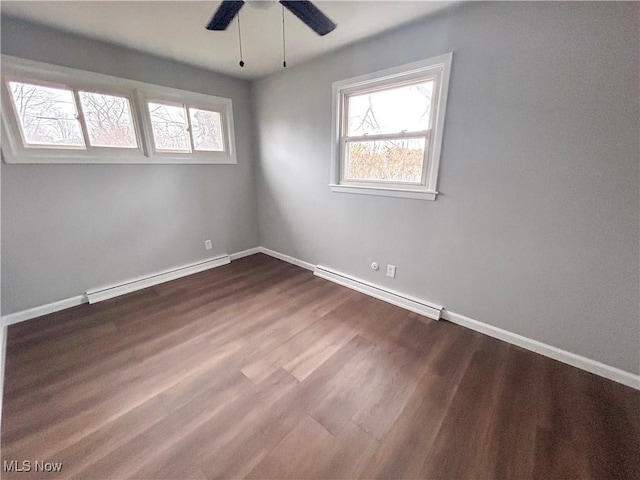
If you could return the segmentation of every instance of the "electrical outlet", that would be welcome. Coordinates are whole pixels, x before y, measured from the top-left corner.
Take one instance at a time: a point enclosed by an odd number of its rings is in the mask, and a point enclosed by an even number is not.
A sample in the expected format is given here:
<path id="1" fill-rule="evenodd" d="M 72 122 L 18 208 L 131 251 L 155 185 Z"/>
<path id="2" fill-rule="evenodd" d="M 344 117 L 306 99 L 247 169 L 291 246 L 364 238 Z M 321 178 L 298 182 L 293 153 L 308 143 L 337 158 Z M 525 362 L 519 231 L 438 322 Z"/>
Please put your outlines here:
<path id="1" fill-rule="evenodd" d="M 389 265 L 391 264 L 387 265 L 387 276 L 393 278 L 395 278 L 396 272 L 396 267 L 393 265 Z"/>
<path id="2" fill-rule="evenodd" d="M 211 250 L 212 248 L 212 241 L 210 240 L 205 240 L 204 245 L 205 243 L 205 249 L 207 250 Z"/>

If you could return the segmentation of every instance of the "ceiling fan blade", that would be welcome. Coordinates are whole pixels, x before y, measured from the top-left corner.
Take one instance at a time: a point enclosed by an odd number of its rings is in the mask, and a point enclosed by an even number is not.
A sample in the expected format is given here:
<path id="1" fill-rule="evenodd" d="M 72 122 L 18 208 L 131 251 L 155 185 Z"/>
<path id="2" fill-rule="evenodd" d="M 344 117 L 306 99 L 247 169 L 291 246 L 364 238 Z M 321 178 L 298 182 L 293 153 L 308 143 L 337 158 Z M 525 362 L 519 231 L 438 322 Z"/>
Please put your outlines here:
<path id="1" fill-rule="evenodd" d="M 318 34 L 318 35 L 323 36 L 331 32 L 336 28 L 336 24 L 333 22 L 314 5 L 310 1 L 302 0 L 296 0 L 292 1 L 280 0 L 281 4 L 295 15 L 304 23 Z"/>
<path id="2" fill-rule="evenodd" d="M 209 22 L 206 27 L 209 30 L 225 30 L 245 3 L 244 1 L 224 0 L 219 7 Z"/>

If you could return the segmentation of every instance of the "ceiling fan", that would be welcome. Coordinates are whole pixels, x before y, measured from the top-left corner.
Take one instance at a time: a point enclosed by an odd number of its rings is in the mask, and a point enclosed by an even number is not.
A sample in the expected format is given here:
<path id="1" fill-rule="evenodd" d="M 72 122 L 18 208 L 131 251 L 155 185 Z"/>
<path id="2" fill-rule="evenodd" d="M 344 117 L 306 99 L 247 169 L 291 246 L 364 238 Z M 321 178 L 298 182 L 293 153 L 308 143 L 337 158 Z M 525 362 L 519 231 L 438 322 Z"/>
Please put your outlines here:
<path id="1" fill-rule="evenodd" d="M 288 1 L 280 0 L 279 3 L 300 19 L 304 23 L 319 35 L 324 36 L 332 31 L 336 28 L 336 24 L 320 11 L 311 1 L 301 0 Z M 205 28 L 209 30 L 225 30 L 236 16 L 245 3 L 245 1 L 224 0 L 219 7 Z"/>

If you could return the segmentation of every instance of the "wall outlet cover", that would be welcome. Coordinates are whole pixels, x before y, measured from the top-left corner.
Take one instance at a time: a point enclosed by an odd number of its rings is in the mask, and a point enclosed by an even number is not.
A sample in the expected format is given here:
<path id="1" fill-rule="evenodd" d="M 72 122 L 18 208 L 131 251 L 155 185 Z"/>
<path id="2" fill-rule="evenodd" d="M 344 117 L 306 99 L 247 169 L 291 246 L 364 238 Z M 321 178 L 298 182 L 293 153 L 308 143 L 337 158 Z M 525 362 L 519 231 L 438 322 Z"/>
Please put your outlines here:
<path id="1" fill-rule="evenodd" d="M 396 267 L 393 265 L 387 265 L 387 276 L 393 278 L 395 278 L 396 271 Z"/>

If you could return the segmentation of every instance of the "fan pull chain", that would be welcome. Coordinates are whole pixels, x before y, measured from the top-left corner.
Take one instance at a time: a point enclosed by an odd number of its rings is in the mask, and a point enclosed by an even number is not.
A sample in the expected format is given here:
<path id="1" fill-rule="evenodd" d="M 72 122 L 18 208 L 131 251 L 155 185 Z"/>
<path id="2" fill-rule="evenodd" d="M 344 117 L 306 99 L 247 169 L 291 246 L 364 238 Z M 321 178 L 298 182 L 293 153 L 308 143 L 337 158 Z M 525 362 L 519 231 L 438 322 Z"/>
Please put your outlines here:
<path id="1" fill-rule="evenodd" d="M 240 67 L 244 67 L 245 63 L 243 60 L 242 47 L 241 32 L 240 15 L 238 12 L 238 30 L 239 44 L 240 58 L 239 65 Z"/>
<path id="2" fill-rule="evenodd" d="M 286 68 L 287 64 L 286 63 L 286 54 L 285 33 L 285 17 L 284 6 L 282 6 L 282 35 L 283 55 L 283 68 Z"/>

